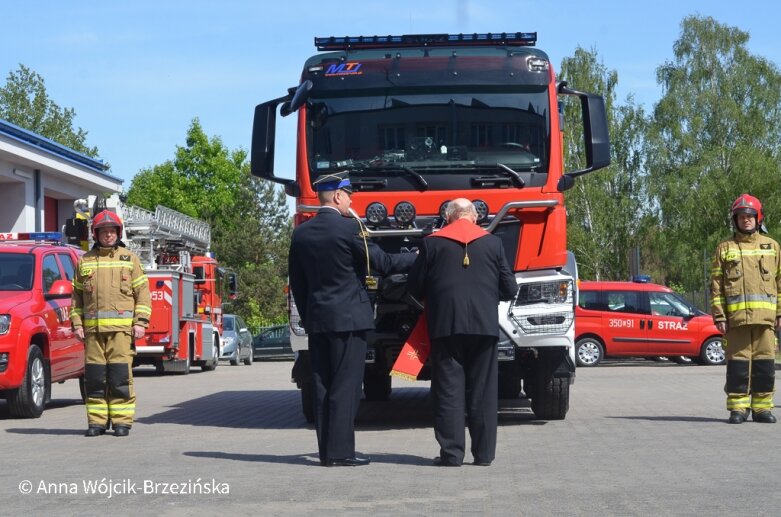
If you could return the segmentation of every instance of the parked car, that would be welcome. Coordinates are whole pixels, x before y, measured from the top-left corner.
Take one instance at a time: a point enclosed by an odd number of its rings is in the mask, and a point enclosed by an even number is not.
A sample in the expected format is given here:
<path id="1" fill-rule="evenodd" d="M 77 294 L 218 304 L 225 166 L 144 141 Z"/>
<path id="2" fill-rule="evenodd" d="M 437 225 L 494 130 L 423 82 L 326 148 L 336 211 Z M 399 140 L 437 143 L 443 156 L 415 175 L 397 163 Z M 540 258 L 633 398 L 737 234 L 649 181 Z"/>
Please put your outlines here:
<path id="1" fill-rule="evenodd" d="M 710 315 L 698 309 L 667 287 L 642 281 L 623 282 L 593 281 L 582 281 L 580 286 L 578 307 L 575 312 L 576 358 L 578 366 L 595 366 L 608 356 L 666 357 L 677 362 L 687 362 L 686 357 L 705 365 L 716 365 L 725 363 L 725 355 L 722 346 L 723 337 L 714 324 Z"/>
<path id="2" fill-rule="evenodd" d="M 0 399 L 6 398 L 8 411 L 12 417 L 27 418 L 40 417 L 51 398 L 52 384 L 78 378 L 83 396 L 85 355 L 83 342 L 77 338 L 71 327 L 70 317 L 72 281 L 79 258 L 83 253 L 81 249 L 61 244 L 62 235 L 56 232 L 24 233 L 0 233 Z"/>
<path id="3" fill-rule="evenodd" d="M 252 336 L 247 327 L 244 321 L 240 316 L 231 314 L 224 314 L 223 321 L 222 348 L 220 352 L 220 360 L 228 360 L 232 366 L 238 365 L 241 361 L 246 365 L 251 365 L 253 361 L 253 357 Z"/>
<path id="4" fill-rule="evenodd" d="M 254 359 L 271 358 L 293 358 L 295 355 L 291 347 L 290 336 L 290 328 L 287 323 L 282 325 L 278 325 L 265 329 L 253 338 Z"/>

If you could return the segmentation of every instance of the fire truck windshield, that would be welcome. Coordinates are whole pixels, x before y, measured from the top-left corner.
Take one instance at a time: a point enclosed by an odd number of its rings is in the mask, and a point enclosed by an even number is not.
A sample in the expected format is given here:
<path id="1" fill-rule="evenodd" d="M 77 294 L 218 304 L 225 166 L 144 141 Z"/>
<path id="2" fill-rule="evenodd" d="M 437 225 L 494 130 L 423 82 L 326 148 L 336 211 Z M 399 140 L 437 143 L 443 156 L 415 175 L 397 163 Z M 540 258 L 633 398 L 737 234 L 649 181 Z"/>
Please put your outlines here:
<path id="1" fill-rule="evenodd" d="M 549 159 L 550 124 L 549 97 L 544 85 L 523 90 L 510 92 L 426 93 L 344 97 L 311 97 L 307 106 L 308 128 L 308 153 L 312 180 L 323 173 L 335 170 L 368 171 L 375 177 L 406 175 L 420 190 L 425 190 L 427 175 L 485 173 L 486 168 L 495 168 L 500 175 L 509 168 L 518 172 L 546 173 Z"/>

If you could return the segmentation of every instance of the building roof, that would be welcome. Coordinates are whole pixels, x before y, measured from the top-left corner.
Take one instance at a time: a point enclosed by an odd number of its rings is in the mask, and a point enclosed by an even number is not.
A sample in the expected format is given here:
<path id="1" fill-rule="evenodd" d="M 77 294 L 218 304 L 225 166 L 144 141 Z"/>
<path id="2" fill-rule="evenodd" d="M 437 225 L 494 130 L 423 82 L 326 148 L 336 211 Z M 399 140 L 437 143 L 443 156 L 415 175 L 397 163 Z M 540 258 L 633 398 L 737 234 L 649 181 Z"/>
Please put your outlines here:
<path id="1" fill-rule="evenodd" d="M 15 125 L 7 121 L 0 119 L 0 134 L 17 141 L 30 145 L 56 157 L 76 164 L 89 169 L 94 172 L 111 178 L 116 181 L 117 178 L 106 172 L 110 167 L 101 160 L 93 158 L 42 136 L 38 134 Z"/>

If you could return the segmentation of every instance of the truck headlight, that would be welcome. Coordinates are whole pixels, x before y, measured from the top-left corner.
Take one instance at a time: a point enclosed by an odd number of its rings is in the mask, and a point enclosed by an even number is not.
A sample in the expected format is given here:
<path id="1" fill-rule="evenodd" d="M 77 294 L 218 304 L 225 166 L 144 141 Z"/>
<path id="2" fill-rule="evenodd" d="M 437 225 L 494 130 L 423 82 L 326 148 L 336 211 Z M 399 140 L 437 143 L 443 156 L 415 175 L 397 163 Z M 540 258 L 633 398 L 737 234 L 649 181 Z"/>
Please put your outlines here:
<path id="1" fill-rule="evenodd" d="M 523 306 L 537 304 L 557 304 L 572 303 L 573 299 L 572 286 L 572 280 L 557 280 L 557 281 L 533 283 L 525 283 L 520 285 L 518 294 L 514 304 L 516 306 Z"/>
<path id="2" fill-rule="evenodd" d="M 3 335 L 9 332 L 11 321 L 11 316 L 8 314 L 0 314 L 0 335 Z"/>

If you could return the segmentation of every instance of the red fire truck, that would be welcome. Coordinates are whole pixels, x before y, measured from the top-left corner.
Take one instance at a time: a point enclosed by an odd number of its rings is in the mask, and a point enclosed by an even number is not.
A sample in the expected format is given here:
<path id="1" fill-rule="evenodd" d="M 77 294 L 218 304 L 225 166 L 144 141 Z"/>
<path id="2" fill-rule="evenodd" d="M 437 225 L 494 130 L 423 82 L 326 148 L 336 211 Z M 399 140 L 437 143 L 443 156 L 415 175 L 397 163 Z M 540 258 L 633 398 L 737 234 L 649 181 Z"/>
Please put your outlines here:
<path id="1" fill-rule="evenodd" d="M 115 211 L 123 220 L 124 230 L 123 242 L 138 255 L 147 275 L 152 302 L 152 315 L 149 327 L 144 338 L 136 342 L 136 355 L 134 365 L 150 364 L 155 366 L 158 372 L 172 372 L 188 374 L 192 365 L 199 366 L 204 370 L 214 370 L 218 365 L 222 331 L 223 299 L 236 295 L 236 274 L 220 267 L 210 250 L 210 229 L 208 224 L 163 206 L 157 206 L 154 212 L 138 207 L 126 205 L 115 195 L 97 202 L 91 197 L 89 205 L 94 207 L 93 211 L 105 208 Z"/>
<path id="2" fill-rule="evenodd" d="M 569 406 L 569 388 L 575 373 L 573 314 L 577 296 L 575 260 L 567 250 L 564 192 L 573 186 L 575 177 L 610 165 L 610 149 L 603 97 L 575 90 L 556 80 L 548 55 L 534 47 L 537 33 L 493 33 L 314 38 L 319 53 L 306 61 L 299 84 L 282 96 L 256 106 L 252 147 L 252 174 L 283 184 L 286 192 L 296 198 L 295 224 L 301 224 L 319 208 L 311 183 L 324 173 L 347 170 L 353 187 L 352 207 L 378 245 L 390 253 L 414 248 L 421 238 L 443 227 L 443 209 L 448 201 L 462 196 L 474 201 L 483 227 L 501 238 L 520 287 L 516 300 L 500 305 L 500 397 L 517 397 L 523 388 L 538 419 L 564 419 Z M 369 351 L 364 374 L 364 393 L 368 399 L 386 399 L 391 391 L 390 370 L 418 316 L 415 308 L 404 300 L 404 276 L 384 278 L 376 300 L 376 331 L 368 336 Z M 586 168 L 564 174 L 562 125 L 559 96 L 577 96 L 582 112 Z M 295 178 L 278 177 L 274 172 L 276 111 L 283 117 L 297 112 L 297 162 Z M 298 352 L 292 376 L 302 391 L 305 416 L 311 420 L 308 358 L 295 310 L 291 307 L 291 337 Z M 419 378 L 428 376 L 425 367 Z"/>

